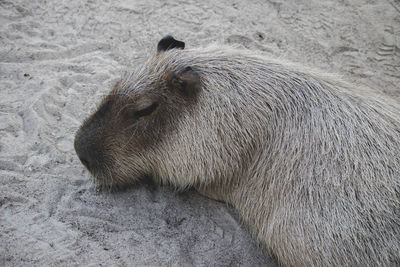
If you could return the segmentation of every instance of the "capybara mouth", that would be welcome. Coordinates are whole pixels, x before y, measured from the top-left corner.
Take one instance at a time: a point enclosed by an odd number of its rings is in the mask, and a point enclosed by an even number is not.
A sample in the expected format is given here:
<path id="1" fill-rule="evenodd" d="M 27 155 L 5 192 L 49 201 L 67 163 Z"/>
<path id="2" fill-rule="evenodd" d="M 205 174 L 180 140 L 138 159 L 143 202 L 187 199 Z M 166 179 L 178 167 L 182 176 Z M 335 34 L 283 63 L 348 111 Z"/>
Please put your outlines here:
<path id="1" fill-rule="evenodd" d="M 127 180 L 122 180 L 125 182 L 118 181 L 117 183 L 115 178 L 111 177 L 103 177 L 95 176 L 90 172 L 91 180 L 93 181 L 95 188 L 97 192 L 118 192 L 126 190 L 132 187 L 143 186 L 147 187 L 151 191 L 155 191 L 157 187 L 157 184 L 153 176 L 147 174 L 143 175 L 136 179 L 128 179 L 133 182 L 127 182 Z"/>
<path id="2" fill-rule="evenodd" d="M 103 174 L 104 173 L 93 171 L 95 170 L 89 170 L 86 168 L 87 172 L 88 171 L 90 178 L 90 179 L 93 183 L 96 189 L 96 191 L 109 191 L 117 185 L 113 182 L 114 181 Z"/>

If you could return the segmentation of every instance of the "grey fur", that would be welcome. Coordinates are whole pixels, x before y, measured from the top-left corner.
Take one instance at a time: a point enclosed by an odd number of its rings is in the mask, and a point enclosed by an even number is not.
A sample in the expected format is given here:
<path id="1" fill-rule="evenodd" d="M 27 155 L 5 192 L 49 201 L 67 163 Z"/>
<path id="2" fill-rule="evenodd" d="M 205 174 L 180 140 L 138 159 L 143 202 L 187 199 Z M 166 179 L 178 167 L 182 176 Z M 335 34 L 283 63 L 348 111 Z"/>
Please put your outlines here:
<path id="1" fill-rule="evenodd" d="M 150 174 L 161 183 L 169 183 L 183 189 L 192 186 L 205 195 L 223 201 L 235 207 L 258 240 L 285 266 L 387 266 L 400 264 L 400 105 L 369 90 L 357 87 L 320 73 L 253 53 L 227 48 L 210 47 L 201 49 L 171 50 L 154 54 L 142 68 L 121 82 L 111 95 L 119 95 L 141 104 L 142 95 L 155 94 L 167 99 L 160 105 L 171 111 L 164 129 L 159 129 L 159 124 L 153 124 L 160 112 L 141 119 L 134 132 L 107 134 L 105 154 L 111 159 L 106 167 L 109 174 L 94 178 L 103 183 L 133 182 L 143 174 Z M 168 95 L 166 81 L 168 74 L 188 65 L 200 75 L 201 90 L 195 100 L 188 102 Z M 148 131 L 154 134 L 156 143 L 140 147 L 141 137 L 136 140 L 136 131 Z"/>

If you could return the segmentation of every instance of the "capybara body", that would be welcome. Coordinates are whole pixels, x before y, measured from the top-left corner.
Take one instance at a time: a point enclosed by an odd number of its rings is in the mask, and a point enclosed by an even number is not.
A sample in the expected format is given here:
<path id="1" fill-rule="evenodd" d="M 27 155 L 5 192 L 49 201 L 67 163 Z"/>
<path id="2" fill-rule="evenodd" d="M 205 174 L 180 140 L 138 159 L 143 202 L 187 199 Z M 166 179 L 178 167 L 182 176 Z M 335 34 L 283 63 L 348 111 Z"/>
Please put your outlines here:
<path id="1" fill-rule="evenodd" d="M 115 85 L 109 96 L 104 99 L 99 108 L 82 126 L 75 139 L 75 147 L 78 155 L 100 186 L 131 183 L 149 175 L 157 181 L 174 185 L 179 188 L 195 187 L 200 193 L 225 202 L 236 208 L 245 222 L 260 242 L 285 266 L 391 266 L 400 264 L 400 105 L 394 101 L 327 76 L 246 51 L 214 47 L 194 49 L 183 49 L 183 43 L 167 37 L 160 41 L 158 51 L 138 70 Z"/>

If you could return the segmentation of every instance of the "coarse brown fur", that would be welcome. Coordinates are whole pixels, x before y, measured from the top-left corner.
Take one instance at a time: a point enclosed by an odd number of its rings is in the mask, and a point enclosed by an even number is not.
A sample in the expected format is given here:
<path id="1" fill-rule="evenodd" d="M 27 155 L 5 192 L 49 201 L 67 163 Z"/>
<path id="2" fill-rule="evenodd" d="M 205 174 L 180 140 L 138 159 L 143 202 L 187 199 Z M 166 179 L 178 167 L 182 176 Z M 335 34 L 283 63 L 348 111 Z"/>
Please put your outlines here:
<path id="1" fill-rule="evenodd" d="M 90 170 L 98 184 L 105 186 L 133 182 L 148 174 L 159 182 L 172 184 L 180 188 L 194 187 L 203 194 L 230 204 L 238 210 L 244 221 L 267 249 L 285 266 L 387 266 L 400 265 L 400 104 L 384 97 L 345 83 L 335 78 L 249 52 L 225 48 L 210 47 L 194 49 L 172 49 L 155 53 L 143 67 L 117 84 L 95 114 L 84 123 L 76 137 L 75 147 L 92 157 Z M 183 94 L 171 81 L 174 73 L 188 66 L 199 76 L 198 92 Z"/>

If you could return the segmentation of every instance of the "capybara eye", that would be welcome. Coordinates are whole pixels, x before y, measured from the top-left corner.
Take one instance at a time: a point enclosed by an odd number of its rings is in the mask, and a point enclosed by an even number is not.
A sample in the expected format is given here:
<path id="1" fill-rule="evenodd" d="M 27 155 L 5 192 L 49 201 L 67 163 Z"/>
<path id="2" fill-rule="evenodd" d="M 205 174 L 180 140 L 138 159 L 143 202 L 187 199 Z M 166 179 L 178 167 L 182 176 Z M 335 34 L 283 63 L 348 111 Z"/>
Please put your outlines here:
<path id="1" fill-rule="evenodd" d="M 151 114 L 156 110 L 159 105 L 160 104 L 156 102 L 147 107 L 141 110 L 135 112 L 135 116 L 138 118 L 145 116 L 147 116 Z"/>

